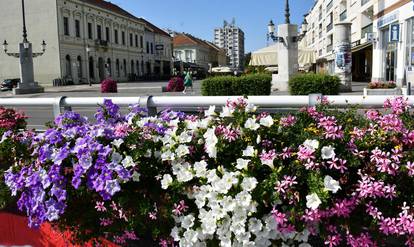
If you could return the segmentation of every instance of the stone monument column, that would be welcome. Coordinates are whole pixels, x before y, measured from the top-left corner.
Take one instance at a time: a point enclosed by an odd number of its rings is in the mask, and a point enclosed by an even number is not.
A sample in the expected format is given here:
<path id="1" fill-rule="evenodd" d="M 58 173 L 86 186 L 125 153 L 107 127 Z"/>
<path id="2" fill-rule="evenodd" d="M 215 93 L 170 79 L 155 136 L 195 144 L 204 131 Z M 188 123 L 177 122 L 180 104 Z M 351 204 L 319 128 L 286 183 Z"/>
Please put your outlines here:
<path id="1" fill-rule="evenodd" d="M 290 17 L 289 2 L 290 1 L 286 0 L 285 9 L 285 24 L 278 25 L 277 39 L 278 65 L 278 74 L 272 75 L 272 90 L 287 91 L 289 90 L 288 82 L 292 76 L 298 72 L 299 65 L 298 64 L 298 26 L 290 23 Z"/>
<path id="2" fill-rule="evenodd" d="M 24 94 L 40 93 L 44 92 L 44 88 L 40 87 L 36 81 L 35 83 L 34 76 L 33 56 L 32 47 L 31 43 L 26 44 L 27 48 L 26 49 L 24 43 L 19 43 L 19 51 L 20 57 L 19 55 L 20 75 L 20 82 L 17 87 L 18 88 L 13 88 L 13 92 L 15 95 Z"/>
<path id="3" fill-rule="evenodd" d="M 278 74 L 273 75 L 272 82 L 272 89 L 282 91 L 288 91 L 288 83 L 291 77 L 298 72 L 298 44 L 297 40 L 298 32 L 298 26 L 293 24 L 282 24 L 278 26 L 278 36 L 284 39 L 279 41 L 277 45 L 278 59 Z"/>
<path id="4" fill-rule="evenodd" d="M 351 27 L 352 23 L 346 22 L 336 23 L 334 28 L 335 48 L 334 50 L 335 54 L 335 73 L 340 79 L 341 86 L 340 91 L 352 91 L 352 63 L 351 40 Z"/>

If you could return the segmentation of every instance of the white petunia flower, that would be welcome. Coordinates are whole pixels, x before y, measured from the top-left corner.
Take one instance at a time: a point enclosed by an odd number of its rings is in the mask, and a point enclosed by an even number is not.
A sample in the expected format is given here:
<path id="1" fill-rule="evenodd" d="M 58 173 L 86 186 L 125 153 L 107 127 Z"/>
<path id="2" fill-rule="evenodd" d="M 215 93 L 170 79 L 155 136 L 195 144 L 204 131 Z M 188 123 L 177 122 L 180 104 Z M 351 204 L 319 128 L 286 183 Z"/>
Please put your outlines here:
<path id="1" fill-rule="evenodd" d="M 184 131 L 186 132 L 182 132 L 179 137 L 180 144 L 181 143 L 188 143 L 192 141 L 192 132 L 190 131 Z"/>
<path id="2" fill-rule="evenodd" d="M 221 114 L 220 112 L 220 117 L 232 117 L 233 115 L 233 111 L 235 110 L 233 110 L 228 107 L 223 107 L 222 110 Z"/>
<path id="3" fill-rule="evenodd" d="M 126 156 L 124 160 L 122 162 L 122 166 L 123 164 L 124 168 L 135 167 L 136 164 L 134 162 L 132 157 L 130 156 Z"/>
<path id="4" fill-rule="evenodd" d="M 183 236 L 187 242 L 195 244 L 198 240 L 198 233 L 195 231 L 190 229 L 185 232 L 184 232 Z M 188 246 L 193 246 L 192 244 Z"/>
<path id="5" fill-rule="evenodd" d="M 191 215 L 189 215 L 182 217 L 181 224 L 182 227 L 186 229 L 187 229 L 191 228 L 194 224 L 195 218 L 194 216 L 190 214 Z"/>
<path id="6" fill-rule="evenodd" d="M 246 208 L 249 207 L 252 199 L 252 197 L 247 191 L 243 191 L 239 193 L 238 193 L 235 198 L 238 203 L 238 205 L 242 207 L 242 208 Z"/>
<path id="7" fill-rule="evenodd" d="M 140 173 L 139 173 L 135 171 L 134 171 L 132 175 L 132 180 L 135 182 L 139 182 L 140 180 L 140 175 L 141 177 Z"/>
<path id="8" fill-rule="evenodd" d="M 255 218 L 250 218 L 249 221 L 249 231 L 255 234 L 256 233 L 260 232 L 262 229 L 263 225 L 261 221 Z"/>
<path id="9" fill-rule="evenodd" d="M 178 242 L 180 238 L 179 233 L 180 229 L 175 226 L 171 231 L 171 232 L 170 236 L 175 240 L 173 241 L 177 241 Z"/>
<path id="10" fill-rule="evenodd" d="M 161 154 L 161 158 L 163 162 L 164 161 L 171 160 L 169 161 L 175 160 L 175 154 L 169 150 L 166 151 Z"/>
<path id="11" fill-rule="evenodd" d="M 175 151 L 177 155 L 178 158 L 182 157 L 190 153 L 189 150 L 188 146 L 184 145 L 179 145 L 177 149 Z"/>
<path id="12" fill-rule="evenodd" d="M 249 146 L 244 150 L 243 151 L 243 156 L 246 157 L 254 157 L 255 153 L 254 147 L 253 146 Z"/>
<path id="13" fill-rule="evenodd" d="M 208 164 L 204 161 L 199 161 L 201 162 L 196 162 L 194 165 L 194 169 L 196 173 L 196 177 L 202 178 L 206 177 L 207 173 L 207 168 Z"/>
<path id="14" fill-rule="evenodd" d="M 236 161 L 237 163 L 236 168 L 240 170 L 247 169 L 248 165 L 250 161 L 251 160 L 247 160 L 245 159 L 240 158 Z"/>
<path id="15" fill-rule="evenodd" d="M 217 115 L 215 111 L 216 110 L 216 106 L 212 105 L 213 106 L 210 106 L 208 110 L 205 111 L 205 116 L 215 116 Z"/>
<path id="16" fill-rule="evenodd" d="M 176 175 L 179 182 L 187 182 L 193 179 L 193 174 L 190 166 L 188 163 L 184 163 L 184 164 L 178 166 L 178 170 Z"/>
<path id="17" fill-rule="evenodd" d="M 306 198 L 307 201 L 306 204 L 307 207 L 313 210 L 317 209 L 322 202 L 321 201 L 316 193 L 312 193 L 314 194 L 307 195 Z"/>
<path id="18" fill-rule="evenodd" d="M 315 150 L 319 148 L 319 141 L 317 140 L 310 140 L 308 139 L 302 144 L 306 147 L 310 149 Z"/>
<path id="19" fill-rule="evenodd" d="M 242 189 L 249 192 L 255 189 L 258 183 L 257 179 L 253 177 L 245 177 L 242 182 L 241 185 Z"/>
<path id="20" fill-rule="evenodd" d="M 335 148 L 331 146 L 325 146 L 321 149 L 321 153 L 322 159 L 328 160 L 329 159 L 333 159 L 335 156 L 335 151 L 334 153 Z"/>
<path id="21" fill-rule="evenodd" d="M 220 201 L 220 205 L 221 203 L 223 209 L 225 212 L 229 212 L 233 211 L 236 206 L 236 201 L 230 196 L 224 196 L 222 200 Z"/>
<path id="22" fill-rule="evenodd" d="M 216 135 L 215 134 L 215 128 L 209 128 L 203 136 L 205 139 L 205 146 L 207 154 L 209 154 L 209 157 L 214 158 L 216 158 L 217 154 L 217 150 L 216 145 L 218 143 L 218 139 Z"/>
<path id="23" fill-rule="evenodd" d="M 169 189 L 167 188 L 172 184 L 173 180 L 170 174 L 164 174 L 164 175 L 161 181 L 161 185 L 162 189 L 167 190 L 165 189 Z"/>
<path id="24" fill-rule="evenodd" d="M 256 130 L 260 128 L 260 126 L 257 122 L 256 124 L 256 119 L 250 118 L 248 119 L 247 119 L 244 125 L 245 128 L 252 130 Z"/>
<path id="25" fill-rule="evenodd" d="M 268 116 L 260 119 L 260 124 L 266 127 L 271 127 L 274 123 L 273 119 L 270 115 Z"/>
<path id="26" fill-rule="evenodd" d="M 189 120 L 185 120 L 186 125 L 187 129 L 192 130 L 196 130 L 198 127 L 198 121 L 194 121 L 194 122 Z"/>
<path id="27" fill-rule="evenodd" d="M 338 190 L 341 189 L 341 188 L 338 181 L 334 180 L 331 176 L 327 175 L 324 179 L 324 185 L 326 190 L 329 191 L 333 192 L 334 194 L 337 193 Z"/>
<path id="28" fill-rule="evenodd" d="M 124 143 L 124 140 L 122 139 L 115 139 L 117 140 L 113 140 L 111 144 L 112 144 L 119 149 L 122 144 Z"/>

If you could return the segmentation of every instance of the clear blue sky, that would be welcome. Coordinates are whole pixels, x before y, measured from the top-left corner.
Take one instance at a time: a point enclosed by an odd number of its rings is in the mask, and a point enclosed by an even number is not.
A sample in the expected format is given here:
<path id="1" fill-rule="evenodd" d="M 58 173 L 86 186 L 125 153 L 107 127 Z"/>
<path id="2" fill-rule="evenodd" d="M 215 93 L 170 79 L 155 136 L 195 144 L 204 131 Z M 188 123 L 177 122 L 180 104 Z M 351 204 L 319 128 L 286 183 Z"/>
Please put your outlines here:
<path id="1" fill-rule="evenodd" d="M 272 18 L 275 23 L 280 23 L 284 22 L 284 6 L 285 0 L 109 0 L 122 7 L 136 16 L 145 18 L 161 28 L 168 28 L 180 32 L 186 32 L 203 39 L 212 41 L 214 28 L 219 27 L 223 25 L 223 20 L 231 21 L 233 17 L 236 18 L 236 23 L 245 33 L 245 40 L 246 52 L 253 51 L 266 46 L 266 39 L 267 25 Z M 297 24 L 302 24 L 303 16 L 312 7 L 314 0 L 290 0 L 291 14 L 291 22 Z"/>

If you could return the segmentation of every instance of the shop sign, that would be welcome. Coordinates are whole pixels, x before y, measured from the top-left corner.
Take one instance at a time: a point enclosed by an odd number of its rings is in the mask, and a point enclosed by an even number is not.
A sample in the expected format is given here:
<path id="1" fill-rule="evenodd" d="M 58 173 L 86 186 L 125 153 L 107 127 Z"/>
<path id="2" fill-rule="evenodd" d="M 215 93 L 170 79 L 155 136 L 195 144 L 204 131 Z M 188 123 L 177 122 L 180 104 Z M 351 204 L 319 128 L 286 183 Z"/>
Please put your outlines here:
<path id="1" fill-rule="evenodd" d="M 361 40 L 358 40 L 351 43 L 351 48 L 353 48 L 360 45 L 361 44 Z"/>
<path id="2" fill-rule="evenodd" d="M 399 35 L 400 37 L 400 26 L 397 22 L 396 24 L 391 24 L 390 27 L 390 42 L 398 42 L 400 38 Z"/>
<path id="3" fill-rule="evenodd" d="M 163 44 L 159 44 L 155 46 L 155 48 L 157 51 L 164 50 L 164 45 Z"/>
<path id="4" fill-rule="evenodd" d="M 399 13 L 399 11 L 397 11 L 393 13 L 385 16 L 379 19 L 378 19 L 377 23 L 377 27 L 380 28 L 381 28 L 393 22 L 398 19 Z"/>

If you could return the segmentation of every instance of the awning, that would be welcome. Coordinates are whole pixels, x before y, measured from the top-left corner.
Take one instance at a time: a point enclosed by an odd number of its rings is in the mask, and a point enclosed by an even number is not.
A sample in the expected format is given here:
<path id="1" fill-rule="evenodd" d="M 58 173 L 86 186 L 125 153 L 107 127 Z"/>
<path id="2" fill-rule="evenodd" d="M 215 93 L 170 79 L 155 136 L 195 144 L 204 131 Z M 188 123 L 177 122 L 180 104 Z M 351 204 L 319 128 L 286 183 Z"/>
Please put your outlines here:
<path id="1" fill-rule="evenodd" d="M 351 48 L 352 53 L 353 52 L 356 52 L 366 48 L 370 46 L 372 46 L 372 42 L 366 42 L 368 43 L 361 44 Z"/>
<path id="2" fill-rule="evenodd" d="M 232 68 L 226 67 L 215 67 L 211 69 L 212 73 L 232 73 L 235 71 L 231 69 Z"/>
<path id="3" fill-rule="evenodd" d="M 277 44 L 275 44 L 261 49 L 254 52 L 252 52 L 251 60 L 249 65 L 254 66 L 274 66 L 278 65 L 278 61 Z M 304 67 L 308 64 L 312 64 L 316 62 L 315 54 L 313 50 L 307 49 L 299 49 L 298 54 L 298 62 L 300 67 Z"/>

